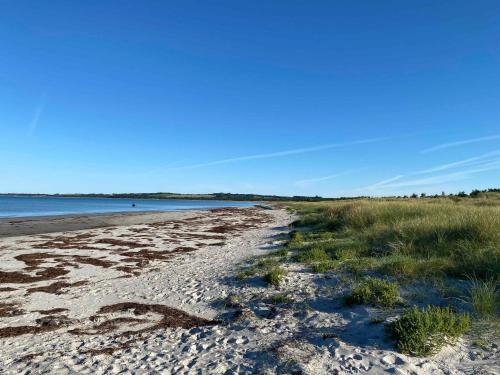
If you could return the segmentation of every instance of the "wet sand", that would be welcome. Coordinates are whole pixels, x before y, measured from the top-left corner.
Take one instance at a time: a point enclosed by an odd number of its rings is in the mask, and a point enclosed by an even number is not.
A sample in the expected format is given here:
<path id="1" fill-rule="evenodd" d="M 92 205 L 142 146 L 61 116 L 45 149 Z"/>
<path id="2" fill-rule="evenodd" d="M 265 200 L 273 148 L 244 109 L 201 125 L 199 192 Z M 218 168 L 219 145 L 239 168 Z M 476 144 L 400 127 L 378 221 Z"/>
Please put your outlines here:
<path id="1" fill-rule="evenodd" d="M 43 216 L 8 218 L 0 218 L 0 237 L 7 237 L 39 234 L 60 232 L 116 226 L 121 226 L 139 224 L 144 224 L 167 220 L 178 220 L 193 217 L 200 211 L 169 211 L 167 212 L 135 212 L 99 214 Z"/>

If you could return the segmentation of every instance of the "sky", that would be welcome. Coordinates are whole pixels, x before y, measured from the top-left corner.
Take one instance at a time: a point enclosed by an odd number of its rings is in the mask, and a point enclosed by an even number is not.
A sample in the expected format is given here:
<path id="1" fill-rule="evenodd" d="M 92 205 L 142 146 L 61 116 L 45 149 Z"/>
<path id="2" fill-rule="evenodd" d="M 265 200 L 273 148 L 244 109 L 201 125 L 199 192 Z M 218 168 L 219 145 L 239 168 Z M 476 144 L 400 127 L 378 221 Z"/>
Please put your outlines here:
<path id="1" fill-rule="evenodd" d="M 127 1 L 43 1 L 3 0 L 0 4 L 0 193 L 67 193 L 160 192 L 204 193 L 217 192 L 337 196 L 428 194 L 500 187 L 500 1 L 294 1 Z"/>

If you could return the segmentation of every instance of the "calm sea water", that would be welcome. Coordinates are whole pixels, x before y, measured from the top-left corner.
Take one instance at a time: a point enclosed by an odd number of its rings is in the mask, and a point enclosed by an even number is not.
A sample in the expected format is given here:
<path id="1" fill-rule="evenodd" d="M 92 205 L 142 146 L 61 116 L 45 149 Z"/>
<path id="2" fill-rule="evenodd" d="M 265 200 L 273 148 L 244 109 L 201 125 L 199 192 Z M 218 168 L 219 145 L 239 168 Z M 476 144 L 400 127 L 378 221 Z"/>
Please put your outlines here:
<path id="1" fill-rule="evenodd" d="M 246 202 L 217 201 L 209 200 L 155 200 L 133 199 L 95 198 L 74 198 L 52 197 L 0 196 L 0 218 L 11 217 L 39 216 L 73 214 L 101 213 L 147 211 L 173 211 L 195 209 L 202 209 L 228 207 L 245 207 L 254 205 L 254 203 Z M 135 203 L 135 207 L 131 206 Z"/>

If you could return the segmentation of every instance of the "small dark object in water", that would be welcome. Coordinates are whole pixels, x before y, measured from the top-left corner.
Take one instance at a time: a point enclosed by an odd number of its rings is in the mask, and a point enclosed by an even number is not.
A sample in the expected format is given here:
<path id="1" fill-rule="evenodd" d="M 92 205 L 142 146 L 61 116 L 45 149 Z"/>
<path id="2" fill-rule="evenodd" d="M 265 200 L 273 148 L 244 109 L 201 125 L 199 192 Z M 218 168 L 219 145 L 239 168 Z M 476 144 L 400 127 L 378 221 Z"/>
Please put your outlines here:
<path id="1" fill-rule="evenodd" d="M 132 204 L 132 207 L 136 207 L 136 205 L 134 204 Z"/>

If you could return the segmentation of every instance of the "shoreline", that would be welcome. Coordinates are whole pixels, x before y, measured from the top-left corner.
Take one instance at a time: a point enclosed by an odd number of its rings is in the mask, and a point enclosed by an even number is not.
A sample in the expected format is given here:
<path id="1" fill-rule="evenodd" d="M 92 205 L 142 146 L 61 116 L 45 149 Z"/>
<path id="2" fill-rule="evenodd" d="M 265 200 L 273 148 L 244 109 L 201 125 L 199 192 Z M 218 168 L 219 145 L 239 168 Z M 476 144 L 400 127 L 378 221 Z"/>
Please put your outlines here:
<path id="1" fill-rule="evenodd" d="M 198 209 L 188 210 L 168 211 L 149 211 L 101 213 L 75 214 L 18 217 L 0 218 L 0 238 L 61 232 L 129 225 L 152 223 L 156 221 L 171 220 L 180 220 L 190 218 L 208 209 Z"/>

